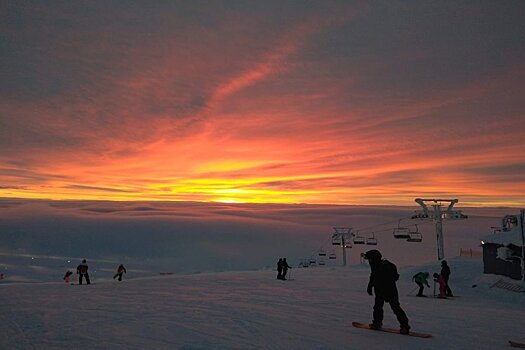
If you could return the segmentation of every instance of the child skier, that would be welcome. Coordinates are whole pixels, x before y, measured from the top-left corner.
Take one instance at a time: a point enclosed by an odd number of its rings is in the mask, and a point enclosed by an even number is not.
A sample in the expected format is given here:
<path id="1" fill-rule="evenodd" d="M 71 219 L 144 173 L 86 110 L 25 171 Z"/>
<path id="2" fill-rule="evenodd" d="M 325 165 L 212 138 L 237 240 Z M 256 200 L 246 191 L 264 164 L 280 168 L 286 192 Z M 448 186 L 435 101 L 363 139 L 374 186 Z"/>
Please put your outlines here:
<path id="1" fill-rule="evenodd" d="M 426 284 L 426 286 L 430 288 L 430 286 L 427 280 L 428 276 L 429 278 L 429 273 L 427 272 L 419 272 L 413 276 L 412 280 L 419 286 L 419 290 L 417 295 L 418 297 L 422 297 L 426 296 L 423 293 L 424 288 L 424 284 Z"/>
<path id="2" fill-rule="evenodd" d="M 63 280 L 66 282 L 64 283 L 69 283 L 70 281 L 70 277 L 73 273 L 73 272 L 69 270 L 67 271 L 66 272 L 63 278 Z"/>
<path id="3" fill-rule="evenodd" d="M 438 297 L 441 298 L 446 298 L 446 283 L 443 277 L 443 276 L 440 275 L 436 273 L 433 274 L 434 280 L 434 281 L 439 283 L 439 293 Z"/>

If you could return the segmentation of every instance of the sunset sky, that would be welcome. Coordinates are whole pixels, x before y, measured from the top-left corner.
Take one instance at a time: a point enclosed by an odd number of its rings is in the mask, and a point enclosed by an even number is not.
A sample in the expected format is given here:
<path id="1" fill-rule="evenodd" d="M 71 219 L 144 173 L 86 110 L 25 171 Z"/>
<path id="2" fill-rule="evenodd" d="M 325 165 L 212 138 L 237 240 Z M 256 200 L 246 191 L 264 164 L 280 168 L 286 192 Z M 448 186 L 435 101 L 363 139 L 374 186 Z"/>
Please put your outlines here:
<path id="1" fill-rule="evenodd" d="M 63 199 L 149 200 L 342 204 L 413 204 L 416 197 L 452 197 L 467 205 L 525 206 L 525 1 L 282 1 L 3 1 L 0 6 L 0 197 Z"/>

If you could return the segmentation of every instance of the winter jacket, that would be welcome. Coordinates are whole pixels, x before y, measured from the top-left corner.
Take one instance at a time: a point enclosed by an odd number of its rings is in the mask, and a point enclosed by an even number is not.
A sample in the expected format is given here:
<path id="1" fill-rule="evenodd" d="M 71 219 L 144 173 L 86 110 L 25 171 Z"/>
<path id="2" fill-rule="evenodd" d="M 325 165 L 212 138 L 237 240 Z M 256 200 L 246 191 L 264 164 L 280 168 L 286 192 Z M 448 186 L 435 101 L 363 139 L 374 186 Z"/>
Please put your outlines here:
<path id="1" fill-rule="evenodd" d="M 367 290 L 371 295 L 372 288 L 377 298 L 378 297 L 382 298 L 388 301 L 393 301 L 399 299 L 396 282 L 399 278 L 397 271 L 396 265 L 395 265 L 387 260 L 381 260 L 379 261 L 370 261 L 371 272 Z"/>
<path id="2" fill-rule="evenodd" d="M 419 272 L 413 276 L 413 279 L 416 283 L 421 284 L 426 284 L 427 287 L 431 287 L 430 286 L 427 280 L 427 277 L 424 272 Z"/>
<path id="3" fill-rule="evenodd" d="M 88 265 L 86 263 L 82 263 L 77 266 L 77 274 L 81 274 L 83 275 L 87 274 L 88 270 Z"/>

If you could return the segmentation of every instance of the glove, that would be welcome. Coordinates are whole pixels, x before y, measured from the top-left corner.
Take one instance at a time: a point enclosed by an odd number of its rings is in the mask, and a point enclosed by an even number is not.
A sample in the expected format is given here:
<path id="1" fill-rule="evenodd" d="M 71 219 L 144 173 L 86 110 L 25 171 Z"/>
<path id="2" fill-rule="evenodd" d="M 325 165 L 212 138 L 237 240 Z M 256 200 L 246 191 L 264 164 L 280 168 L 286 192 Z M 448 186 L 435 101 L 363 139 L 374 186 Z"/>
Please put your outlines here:
<path id="1" fill-rule="evenodd" d="M 373 295 L 373 291 L 371 287 L 370 287 L 368 289 L 367 287 L 367 292 L 371 297 Z"/>

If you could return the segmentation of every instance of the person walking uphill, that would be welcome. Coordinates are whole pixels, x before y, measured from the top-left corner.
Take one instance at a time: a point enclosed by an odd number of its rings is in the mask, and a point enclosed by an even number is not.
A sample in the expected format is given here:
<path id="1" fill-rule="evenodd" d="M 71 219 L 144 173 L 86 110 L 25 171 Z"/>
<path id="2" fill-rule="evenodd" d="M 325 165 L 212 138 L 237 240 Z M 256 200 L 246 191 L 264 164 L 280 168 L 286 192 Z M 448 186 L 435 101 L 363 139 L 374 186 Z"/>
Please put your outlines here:
<path id="1" fill-rule="evenodd" d="M 423 293 L 424 288 L 424 284 L 426 284 L 426 286 L 430 288 L 430 286 L 427 280 L 428 276 L 429 278 L 429 273 L 427 272 L 419 272 L 413 276 L 412 280 L 419 286 L 419 290 L 417 296 L 420 297 L 426 297 Z"/>
<path id="2" fill-rule="evenodd" d="M 79 276 L 79 284 L 82 285 L 82 279 L 85 278 L 88 285 L 90 284 L 90 280 L 88 272 L 88 266 L 86 262 L 86 259 L 83 259 L 81 265 L 80 263 L 77 267 L 77 273 Z"/>
<path id="3" fill-rule="evenodd" d="M 117 273 L 113 276 L 113 280 L 114 279 L 118 277 L 118 281 L 122 281 L 122 277 L 124 273 L 127 273 L 126 269 L 123 264 L 121 264 L 118 266 Z"/>
<path id="4" fill-rule="evenodd" d="M 451 272 L 446 260 L 442 260 L 441 262 L 441 266 L 442 266 L 440 274 L 443 278 L 445 283 L 445 293 L 447 297 L 452 297 L 453 295 L 451 290 L 449 286 L 449 279 Z"/>
<path id="5" fill-rule="evenodd" d="M 391 308 L 400 324 L 400 334 L 409 334 L 410 327 L 408 317 L 401 307 L 399 301 L 399 297 L 396 282 L 399 278 L 396 266 L 387 260 L 383 259 L 381 253 L 377 250 L 371 250 L 365 253 L 364 258 L 369 261 L 371 272 L 367 289 L 367 293 L 371 296 L 375 294 L 375 301 L 373 311 L 373 322 L 368 326 L 372 329 L 378 329 L 382 327 L 383 315 L 383 307 L 385 302 L 389 303 Z"/>

